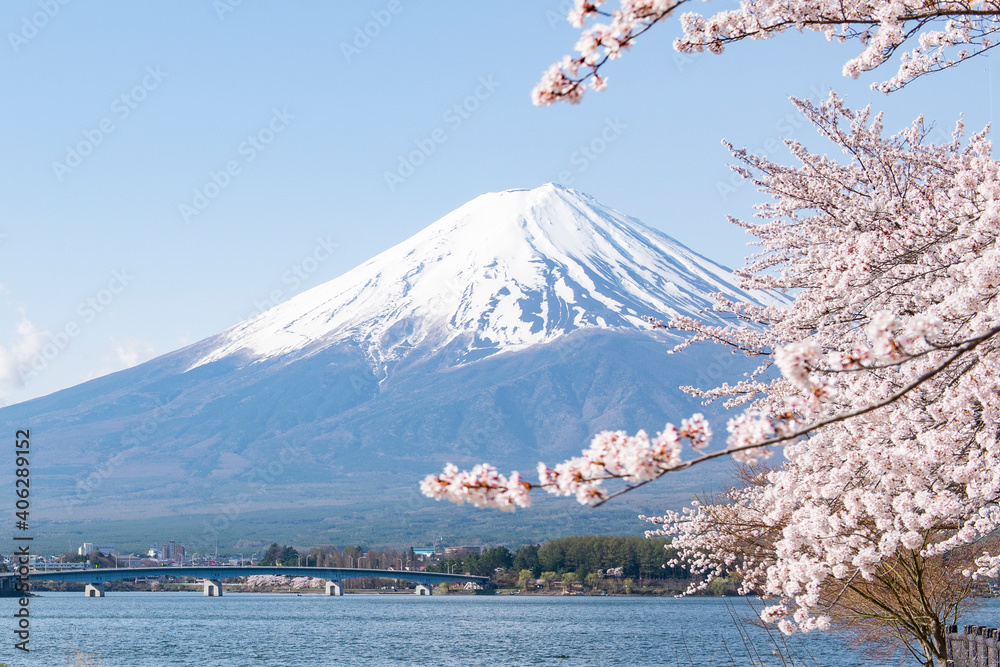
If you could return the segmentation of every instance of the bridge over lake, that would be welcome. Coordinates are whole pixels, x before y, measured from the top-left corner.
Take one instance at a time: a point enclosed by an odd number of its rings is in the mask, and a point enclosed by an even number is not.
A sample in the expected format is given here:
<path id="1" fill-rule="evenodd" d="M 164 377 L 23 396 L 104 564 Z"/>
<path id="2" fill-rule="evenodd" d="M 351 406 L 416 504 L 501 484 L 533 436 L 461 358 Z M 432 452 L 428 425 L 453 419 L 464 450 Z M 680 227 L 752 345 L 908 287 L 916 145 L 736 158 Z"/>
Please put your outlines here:
<path id="1" fill-rule="evenodd" d="M 337 596 L 343 594 L 342 580 L 361 578 L 383 578 L 417 582 L 417 595 L 431 595 L 431 590 L 427 584 L 444 583 L 463 583 L 470 582 L 486 588 L 491 584 L 489 578 L 462 574 L 453 574 L 418 571 L 349 568 L 265 566 L 184 566 L 178 567 L 104 568 L 29 572 L 29 580 L 77 582 L 86 584 L 85 593 L 86 597 L 105 597 L 104 583 L 116 580 L 149 577 L 190 577 L 202 580 L 205 596 L 214 597 L 222 595 L 222 580 L 257 575 L 281 575 L 297 577 L 310 577 L 327 580 L 326 595 Z M 13 590 L 18 574 L 6 573 L 0 575 L 0 590 L 8 594 Z"/>

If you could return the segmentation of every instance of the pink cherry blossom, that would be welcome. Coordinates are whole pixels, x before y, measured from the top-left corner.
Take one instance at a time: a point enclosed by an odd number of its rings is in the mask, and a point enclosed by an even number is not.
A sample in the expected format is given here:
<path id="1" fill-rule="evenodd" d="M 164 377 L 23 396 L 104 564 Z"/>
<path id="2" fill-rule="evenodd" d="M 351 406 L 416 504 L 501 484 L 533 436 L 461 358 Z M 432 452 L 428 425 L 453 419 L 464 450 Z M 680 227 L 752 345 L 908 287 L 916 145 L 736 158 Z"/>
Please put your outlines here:
<path id="1" fill-rule="evenodd" d="M 853 111 L 834 94 L 823 105 L 794 102 L 823 136 L 845 149 L 851 161 L 832 160 L 789 141 L 797 166 L 782 165 L 731 147 L 739 173 L 772 197 L 757 207 L 757 221 L 733 221 L 753 237 L 760 251 L 740 273 L 743 288 L 781 291 L 793 298 L 789 307 L 762 307 L 719 300 L 715 310 L 733 315 L 731 327 L 708 326 L 690 317 L 654 323 L 689 336 L 675 351 L 680 354 L 692 341 L 711 340 L 760 360 L 759 368 L 739 382 L 709 389 L 687 388 L 708 402 L 719 401 L 738 411 L 728 422 L 725 447 L 711 448 L 711 429 L 702 415 L 693 415 L 651 437 L 645 433 L 599 432 L 581 455 L 550 467 L 540 464 L 538 484 L 504 477 L 485 464 L 463 473 L 453 466 L 423 482 L 429 496 L 505 509 L 527 506 L 530 491 L 537 488 L 592 506 L 680 469 L 723 455 L 756 464 L 780 447 L 785 458 L 780 467 L 762 472 L 757 484 L 728 492 L 723 508 L 696 503 L 682 511 L 645 519 L 659 527 L 647 534 L 670 536 L 680 562 L 699 578 L 692 591 L 733 570 L 742 574 L 742 589 L 779 600 L 764 614 L 784 632 L 824 630 L 832 623 L 822 607 L 821 590 L 831 581 L 871 580 L 901 552 L 927 557 L 963 553 L 990 539 L 1000 527 L 1000 245 L 1000 166 L 984 133 L 965 138 L 960 124 L 951 142 L 927 144 L 928 129 L 920 119 L 895 136 L 885 136 L 880 117 L 867 109 Z M 1000 560 L 984 548 L 973 559 L 953 557 L 954 575 L 997 577 Z M 748 529 L 734 542 L 727 524 L 754 526 L 768 550 L 748 553 L 744 540 L 758 534 Z"/>
<path id="2" fill-rule="evenodd" d="M 858 42 L 862 50 L 843 65 L 843 75 L 853 78 L 882 66 L 898 53 L 898 70 L 889 79 L 872 84 L 872 88 L 886 92 L 898 89 L 919 77 L 953 67 L 996 46 L 1000 25 L 1000 5 L 985 1 L 922 0 L 864 1 L 847 4 L 830 0 L 811 2 L 791 2 L 775 0 L 746 0 L 736 9 L 720 11 L 709 17 L 688 11 L 679 17 L 682 36 L 674 41 L 674 48 L 681 53 L 708 52 L 719 55 L 732 43 L 750 39 L 769 39 L 790 30 L 822 32 L 829 40 Z M 692 0 L 619 0 L 617 8 L 606 10 L 603 1 L 576 0 L 567 20 L 582 31 L 573 56 L 566 56 L 546 72 L 531 94 L 535 104 L 544 105 L 559 101 L 580 102 L 588 79 L 595 90 L 603 90 L 607 81 L 599 72 L 611 60 L 619 59 L 643 33 L 675 14 Z"/>

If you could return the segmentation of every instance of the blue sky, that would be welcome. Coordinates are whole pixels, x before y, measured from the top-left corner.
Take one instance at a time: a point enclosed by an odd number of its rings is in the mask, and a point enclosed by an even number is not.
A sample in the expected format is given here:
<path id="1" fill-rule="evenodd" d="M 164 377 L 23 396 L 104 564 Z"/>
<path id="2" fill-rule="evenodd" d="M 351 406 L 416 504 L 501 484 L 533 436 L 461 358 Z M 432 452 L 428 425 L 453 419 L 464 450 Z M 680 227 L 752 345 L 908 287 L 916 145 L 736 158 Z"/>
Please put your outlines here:
<path id="1" fill-rule="evenodd" d="M 3 135 L 0 193 L 0 405 L 18 402 L 141 362 L 223 330 L 274 303 L 339 275 L 481 193 L 556 181 L 583 190 L 726 265 L 741 264 L 746 238 L 726 222 L 726 213 L 745 217 L 758 197 L 751 186 L 731 183 L 722 138 L 782 157 L 778 141 L 793 137 L 825 151 L 820 139 L 794 115 L 788 95 L 816 99 L 832 86 L 857 107 L 870 102 L 886 112 L 888 128 L 897 129 L 922 112 L 948 131 L 961 114 L 975 130 L 991 120 L 991 63 L 986 57 L 886 97 L 840 75 L 842 63 L 858 49 L 809 34 L 733 46 L 724 56 L 679 56 L 670 49 L 677 22 L 660 25 L 611 69 L 608 92 L 588 94 L 581 106 L 532 107 L 528 92 L 548 65 L 570 51 L 579 33 L 563 20 L 569 2 L 514 0 L 503 3 L 389 0 L 347 3 L 218 1 L 85 3 L 79 0 L 9 0 L 0 10 L 0 126 Z M 420 165 L 401 165 L 400 158 L 422 150 Z M 22 377 L 25 362 L 36 371 Z"/>

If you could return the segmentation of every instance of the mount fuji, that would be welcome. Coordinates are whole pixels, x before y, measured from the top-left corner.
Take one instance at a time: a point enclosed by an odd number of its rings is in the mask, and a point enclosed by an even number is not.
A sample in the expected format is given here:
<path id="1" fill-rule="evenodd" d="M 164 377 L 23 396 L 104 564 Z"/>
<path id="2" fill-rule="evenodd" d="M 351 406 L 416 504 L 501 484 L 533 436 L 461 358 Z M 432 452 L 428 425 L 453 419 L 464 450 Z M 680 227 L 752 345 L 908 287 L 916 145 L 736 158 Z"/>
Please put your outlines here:
<path id="1" fill-rule="evenodd" d="M 313 289 L 223 333 L 210 352 L 196 361 L 195 366 L 243 353 L 259 361 L 319 349 L 342 341 L 359 345 L 379 372 L 408 356 L 415 347 L 430 355 L 448 348 L 458 366 L 496 353 L 527 349 L 581 329 L 645 328 L 645 317 L 679 313 L 704 319 L 703 309 L 712 307 L 708 294 L 719 291 L 731 299 L 743 301 L 756 298 L 732 285 L 731 272 L 696 254 L 664 234 L 604 206 L 588 196 L 551 183 L 532 190 L 513 190 L 483 195 L 452 212 L 409 239 L 334 280 Z"/>
<path id="2" fill-rule="evenodd" d="M 32 428 L 33 509 L 55 541 L 96 534 L 128 543 L 151 525 L 167 526 L 188 543 L 248 545 L 280 536 L 294 543 L 421 543 L 436 536 L 500 542 L 584 531 L 637 529 L 621 520 L 717 484 L 719 472 L 695 469 L 675 483 L 622 502 L 601 514 L 543 505 L 566 520 L 510 519 L 437 505 L 416 492 L 418 479 L 449 461 L 463 466 L 487 460 L 505 469 L 532 470 L 538 460 L 554 462 L 578 452 L 595 432 L 604 429 L 651 430 L 705 408 L 675 388 L 684 384 L 709 385 L 740 375 L 746 365 L 719 348 L 695 346 L 679 356 L 666 354 L 677 338 L 649 328 L 647 318 L 678 314 L 714 321 L 712 292 L 737 302 L 780 303 L 777 296 L 740 290 L 731 271 L 699 255 L 665 235 L 574 190 L 551 184 L 482 195 L 349 272 L 214 336 L 132 368 L 0 411 L 7 428 Z"/>

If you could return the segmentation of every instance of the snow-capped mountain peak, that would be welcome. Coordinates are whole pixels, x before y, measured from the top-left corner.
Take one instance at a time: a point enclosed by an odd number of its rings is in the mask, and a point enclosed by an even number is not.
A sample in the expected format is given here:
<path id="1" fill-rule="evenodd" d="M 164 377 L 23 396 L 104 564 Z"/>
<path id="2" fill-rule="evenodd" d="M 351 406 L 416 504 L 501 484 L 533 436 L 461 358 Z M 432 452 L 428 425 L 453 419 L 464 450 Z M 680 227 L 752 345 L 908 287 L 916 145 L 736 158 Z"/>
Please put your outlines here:
<path id="1" fill-rule="evenodd" d="M 236 354 L 249 354 L 252 359 L 266 359 L 347 342 L 359 344 L 380 368 L 418 348 L 432 352 L 449 345 L 458 350 L 459 364 L 545 342 L 579 328 L 644 327 L 646 316 L 663 317 L 676 313 L 704 318 L 700 311 L 712 305 L 708 295 L 717 291 L 736 301 L 766 298 L 737 288 L 731 271 L 697 254 L 658 231 L 605 206 L 581 192 L 550 183 L 531 190 L 521 189 L 485 194 L 456 209 L 417 234 L 337 278 L 305 292 L 217 336 L 217 344 L 193 364 L 191 368 Z"/>

